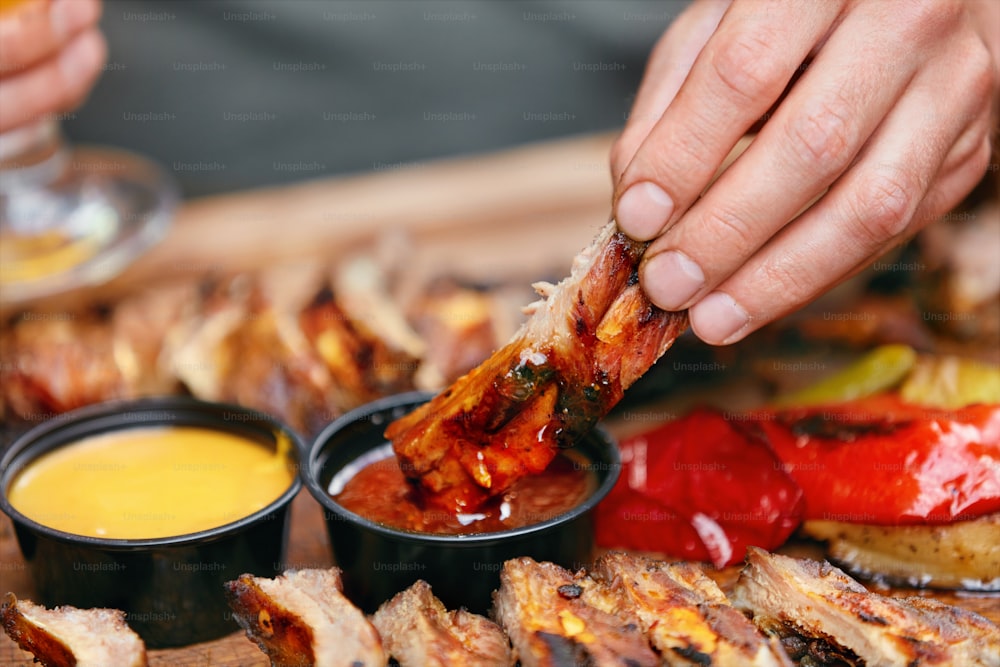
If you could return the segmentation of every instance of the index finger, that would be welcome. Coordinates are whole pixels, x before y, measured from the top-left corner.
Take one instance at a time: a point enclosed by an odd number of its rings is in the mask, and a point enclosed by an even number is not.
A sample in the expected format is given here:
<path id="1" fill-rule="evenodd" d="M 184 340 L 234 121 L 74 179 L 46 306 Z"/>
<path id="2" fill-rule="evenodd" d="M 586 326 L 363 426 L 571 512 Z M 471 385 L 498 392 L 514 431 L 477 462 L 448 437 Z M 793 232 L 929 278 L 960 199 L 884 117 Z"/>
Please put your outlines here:
<path id="1" fill-rule="evenodd" d="M 85 29 L 97 23 L 101 13 L 100 0 L 26 0 L 0 11 L 0 76 L 5 76 L 18 72 L 49 58 Z"/>
<path id="2" fill-rule="evenodd" d="M 708 184 L 727 154 L 751 126 L 774 104 L 807 56 L 831 29 L 844 3 L 835 1 L 793 0 L 775 3 L 734 1 L 702 50 L 683 85 L 628 164 L 616 188 L 615 217 L 621 229 L 638 240 L 649 240 L 659 235 L 691 205 Z"/>

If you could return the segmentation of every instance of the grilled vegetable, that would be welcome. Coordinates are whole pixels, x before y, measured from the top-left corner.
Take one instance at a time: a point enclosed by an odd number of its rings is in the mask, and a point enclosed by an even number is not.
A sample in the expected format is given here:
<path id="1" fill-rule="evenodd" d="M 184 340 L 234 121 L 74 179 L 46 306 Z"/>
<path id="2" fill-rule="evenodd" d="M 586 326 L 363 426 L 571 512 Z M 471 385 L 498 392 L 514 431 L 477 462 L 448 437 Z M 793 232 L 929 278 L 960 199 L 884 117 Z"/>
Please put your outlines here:
<path id="1" fill-rule="evenodd" d="M 748 545 L 775 548 L 783 544 L 798 525 L 803 512 L 803 493 L 765 443 L 748 436 L 742 424 L 743 415 L 729 415 L 705 408 L 621 442 L 623 467 L 620 478 L 606 499 L 596 507 L 596 537 L 601 546 L 661 552 L 674 557 L 712 562 L 719 567 L 742 562 Z"/>
<path id="2" fill-rule="evenodd" d="M 777 406 L 802 406 L 830 404 L 859 399 L 883 392 L 896 386 L 912 369 L 917 357 L 916 353 L 911 347 L 904 345 L 884 345 L 873 350 L 846 368 L 817 382 L 802 390 L 778 398 L 776 402 Z"/>
<path id="3" fill-rule="evenodd" d="M 894 585 L 991 591 L 1000 591 L 1000 512 L 970 520 L 943 525 L 880 526 L 831 521 L 806 521 L 801 529 L 805 534 L 828 543 L 828 555 L 854 573 L 866 578 Z"/>

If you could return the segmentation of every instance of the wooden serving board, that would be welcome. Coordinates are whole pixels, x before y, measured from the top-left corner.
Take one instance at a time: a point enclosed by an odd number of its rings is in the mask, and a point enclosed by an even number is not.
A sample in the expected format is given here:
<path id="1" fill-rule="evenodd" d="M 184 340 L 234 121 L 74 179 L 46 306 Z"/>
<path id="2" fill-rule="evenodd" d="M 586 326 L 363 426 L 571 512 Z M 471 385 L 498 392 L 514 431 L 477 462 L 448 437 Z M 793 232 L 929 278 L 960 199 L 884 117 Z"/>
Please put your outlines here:
<path id="1" fill-rule="evenodd" d="M 409 235 L 418 251 L 412 260 L 468 277 L 489 280 L 507 276 L 542 276 L 555 268 L 565 267 L 609 216 L 611 189 L 606 162 L 613 136 L 597 135 L 525 147 L 497 154 L 416 165 L 412 168 L 225 195 L 187 202 L 181 207 L 165 240 L 112 282 L 28 305 L 33 309 L 74 309 L 89 302 L 108 302 L 158 283 L 301 262 L 332 262 L 344 254 L 372 244 L 379 236 L 396 231 Z M 238 631 L 222 639 L 176 649 L 151 651 L 151 666 L 208 666 L 231 667 L 269 664 L 261 652 Z M 328 567 L 333 563 L 320 505 L 304 490 L 293 503 L 287 563 L 289 567 Z M 33 592 L 28 569 L 19 553 L 10 519 L 0 514 L 0 589 L 31 600 Z M 975 610 L 1000 623 L 1000 596 L 935 593 L 927 594 Z M 32 659 L 5 636 L 0 636 L 0 665 L 29 666 Z M 628 419 L 627 415 L 606 423 L 613 435 L 623 436 L 652 424 Z M 700 397 L 686 394 L 682 403 L 649 408 L 655 414 L 677 414 Z M 735 568 L 718 575 L 724 585 L 734 578 Z M 790 545 L 790 549 L 810 549 L 809 545 Z"/>
<path id="2" fill-rule="evenodd" d="M 150 667 L 244 667 L 259 666 L 266 667 L 269 663 L 255 645 L 239 631 L 220 639 L 180 648 L 150 651 Z M 304 489 L 293 502 L 287 562 L 289 567 L 328 567 L 334 564 L 323 518 L 322 507 Z M 29 573 L 17 547 L 10 518 L 0 514 L 0 592 L 12 591 L 19 597 L 31 599 L 33 593 Z M 975 611 L 1000 624 L 1000 595 L 966 594 L 938 591 L 907 591 L 896 591 L 904 595 L 921 594 Z M 0 638 L 0 666 L 30 667 L 32 663 L 30 655 L 18 649 L 14 643 L 3 634 Z M 781 550 L 793 555 L 822 558 L 821 552 L 816 545 L 792 542 Z M 605 424 L 614 436 L 622 437 L 637 430 L 635 422 L 620 417 Z M 739 568 L 733 567 L 714 575 L 724 589 L 728 589 L 735 581 Z M 676 411 L 676 404 L 649 407 L 652 413 Z M 685 402 L 698 399 L 686 397 Z"/>

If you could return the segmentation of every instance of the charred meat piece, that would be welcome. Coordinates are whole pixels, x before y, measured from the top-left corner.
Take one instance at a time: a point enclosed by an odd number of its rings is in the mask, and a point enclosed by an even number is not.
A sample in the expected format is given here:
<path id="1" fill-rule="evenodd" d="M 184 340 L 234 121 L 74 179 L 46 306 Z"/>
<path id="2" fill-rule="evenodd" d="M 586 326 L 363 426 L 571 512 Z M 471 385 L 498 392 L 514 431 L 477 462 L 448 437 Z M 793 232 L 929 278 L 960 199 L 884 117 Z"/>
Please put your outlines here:
<path id="1" fill-rule="evenodd" d="M 234 331 L 223 343 L 228 349 L 230 363 L 223 387 L 222 399 L 277 415 L 304 434 L 316 433 L 332 418 L 339 413 L 328 401 L 333 385 L 331 378 L 297 326 L 294 318 L 282 313 L 266 310 L 255 314 L 249 321 Z"/>
<path id="2" fill-rule="evenodd" d="M 591 574 L 592 580 L 604 593 L 603 600 L 617 607 L 614 611 L 634 615 L 651 642 L 668 665 L 713 665 L 721 667 L 756 667 L 790 665 L 788 658 L 774 642 L 764 637 L 744 615 L 732 606 L 716 583 L 695 564 L 687 563 L 672 564 L 620 553 L 609 553 L 597 560 Z"/>
<path id="3" fill-rule="evenodd" d="M 116 304 L 110 317 L 112 330 L 113 361 L 125 377 L 129 396 L 152 396 L 174 394 L 180 392 L 180 382 L 169 366 L 169 361 L 163 353 L 165 339 L 172 326 L 190 315 L 190 303 L 197 302 L 198 284 L 190 282 L 167 285 L 143 291 Z"/>
<path id="4" fill-rule="evenodd" d="M 129 386 L 121 368 L 115 363 L 111 324 L 102 312 L 76 313 L 23 313 L 10 327 L 1 333 L 3 340 L 0 362 L 0 395 L 6 411 L 24 420 L 39 422 L 56 414 L 99 401 L 129 397 Z"/>
<path id="5" fill-rule="evenodd" d="M 386 351 L 393 353 L 404 359 L 415 360 L 425 355 L 427 342 L 411 327 L 403 307 L 392 293 L 389 272 L 372 257 L 361 255 L 339 262 L 331 281 L 339 305 L 361 332 L 380 342 Z"/>
<path id="6" fill-rule="evenodd" d="M 412 377 L 416 371 L 417 363 L 407 352 L 392 347 L 343 309 L 333 293 L 325 288 L 298 316 L 299 327 L 334 381 L 330 393 L 331 401 L 341 413 L 385 395 L 412 389 Z"/>
<path id="7" fill-rule="evenodd" d="M 459 378 L 487 358 L 501 345 L 511 338 L 525 319 L 523 308 L 530 290 L 525 285 L 517 288 L 500 285 L 481 286 L 468 284 L 460 280 L 442 278 L 432 282 L 413 303 L 409 310 L 414 327 L 426 343 L 426 350 L 414 381 L 419 390 L 437 391 Z"/>
<path id="8" fill-rule="evenodd" d="M 501 586 L 494 594 L 494 614 L 509 636 L 522 667 L 573 667 L 577 665 L 637 667 L 659 665 L 659 659 L 649 646 L 644 635 L 636 623 L 625 622 L 617 615 L 595 608 L 582 599 L 583 590 L 571 573 L 555 564 L 523 557 L 505 562 L 501 571 Z"/>
<path id="9" fill-rule="evenodd" d="M 26 600 L 19 600 L 11 593 L 7 593 L 0 608 L 0 621 L 6 633 L 23 649 L 32 653 L 36 661 L 47 667 L 144 667 L 148 664 L 144 642 L 126 623 L 124 611 L 110 609 L 81 609 L 65 606 L 48 609 Z"/>
<path id="10" fill-rule="evenodd" d="M 751 547 L 747 561 L 734 590 L 734 604 L 751 613 L 757 626 L 780 637 L 794 659 L 808 658 L 817 664 L 827 664 L 836 660 L 870 667 L 926 665 L 1000 666 L 1000 628 L 978 614 L 932 600 L 918 597 L 901 598 L 887 597 L 871 592 L 837 568 L 825 563 L 782 556 Z"/>
<path id="11" fill-rule="evenodd" d="M 274 306 L 259 281 L 239 277 L 208 288 L 190 316 L 178 321 L 166 338 L 165 354 L 171 370 L 195 396 L 204 400 L 231 402 L 275 414 L 303 433 L 315 433 L 337 412 L 330 405 L 333 383 L 325 367 L 299 328 L 295 315 Z"/>
<path id="12" fill-rule="evenodd" d="M 447 667 L 451 665 L 462 665 L 468 667 L 500 667 L 513 664 L 511 651 L 507 637 L 497 625 L 488 619 L 465 610 L 447 611 L 442 602 L 433 595 L 430 585 L 422 579 L 383 604 L 375 613 L 372 622 L 382 637 L 386 652 L 398 661 L 401 667 Z"/>
<path id="13" fill-rule="evenodd" d="M 246 574 L 226 584 L 226 595 L 237 622 L 269 658 L 274 666 L 311 665 L 333 667 L 362 667 L 387 665 L 387 659 L 378 633 L 362 612 L 341 594 L 342 584 L 339 569 L 332 568 L 328 570 L 312 569 L 289 571 L 274 579 L 261 578 Z"/>
<path id="14" fill-rule="evenodd" d="M 391 424 L 386 432 L 404 469 L 421 485 L 429 502 L 450 510 L 475 508 L 489 497 L 506 491 L 517 478 L 544 470 L 560 447 L 568 447 L 621 399 L 624 390 L 649 369 L 687 325 L 687 313 L 666 313 L 647 300 L 638 284 L 637 269 L 646 244 L 629 240 L 612 221 L 575 260 L 571 275 L 556 286 L 546 285 L 538 289 L 546 300 L 535 305 L 533 313 L 511 341 L 428 403 Z"/>

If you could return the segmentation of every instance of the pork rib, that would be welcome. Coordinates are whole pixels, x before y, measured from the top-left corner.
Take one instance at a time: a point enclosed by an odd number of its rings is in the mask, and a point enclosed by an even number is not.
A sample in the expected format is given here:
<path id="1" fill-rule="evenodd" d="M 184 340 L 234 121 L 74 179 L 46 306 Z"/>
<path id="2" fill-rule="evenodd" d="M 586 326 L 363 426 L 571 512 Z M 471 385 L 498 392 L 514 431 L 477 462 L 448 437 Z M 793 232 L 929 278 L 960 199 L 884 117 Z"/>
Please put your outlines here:
<path id="1" fill-rule="evenodd" d="M 659 664 L 659 660 L 636 623 L 587 603 L 584 591 L 570 572 L 551 562 L 537 562 L 527 557 L 505 561 L 501 571 L 501 586 L 494 594 L 494 614 L 507 632 L 522 667 L 570 667 L 574 665 L 589 665 L 595 667 L 653 667 Z"/>
<path id="2" fill-rule="evenodd" d="M 0 605 L 0 623 L 5 631 L 23 650 L 30 651 L 38 662 L 47 667 L 105 667 L 109 665 L 124 667 L 147 667 L 147 656 L 144 641 L 126 624 L 124 612 L 114 609 L 80 609 L 66 605 L 49 609 L 25 600 L 18 600 L 13 593 L 7 593 Z"/>
<path id="3" fill-rule="evenodd" d="M 751 546 L 748 561 L 736 585 L 733 596 L 736 606 L 752 613 L 758 626 L 781 637 L 793 658 L 798 659 L 815 651 L 814 662 L 837 659 L 850 664 L 863 664 L 869 667 L 888 667 L 918 665 L 1000 665 L 1000 629 L 984 617 L 963 609 L 920 597 L 901 598 L 884 596 L 871 592 L 837 568 L 826 563 L 781 556 Z"/>
<path id="4" fill-rule="evenodd" d="M 652 644 L 661 654 L 665 663 L 671 665 L 711 665 L 719 667 L 792 667 L 790 662 L 782 649 L 761 634 L 753 624 L 731 604 L 717 584 L 694 563 L 672 563 L 621 553 L 608 553 L 597 560 L 589 578 L 598 588 L 596 592 L 613 613 L 635 616 Z"/>
<path id="5" fill-rule="evenodd" d="M 603 228 L 592 244 L 576 257 L 570 276 L 555 286 L 547 285 L 536 287 L 545 300 L 531 305 L 531 317 L 505 346 L 426 404 L 389 425 L 385 433 L 407 475 L 420 483 L 428 500 L 447 509 L 472 509 L 490 497 L 507 490 L 518 477 L 543 471 L 561 447 L 570 446 L 620 400 L 624 391 L 652 366 L 687 326 L 687 313 L 666 313 L 647 300 L 638 283 L 638 267 L 646 244 L 630 240 L 612 221 Z"/>
<path id="6" fill-rule="evenodd" d="M 225 588 L 228 602 L 238 623 L 275 666 L 316 665 L 328 667 L 384 667 L 388 660 L 383 650 L 379 634 L 361 611 L 341 594 L 342 584 L 339 568 L 291 570 L 273 579 L 243 574 L 236 580 L 227 582 Z"/>
<path id="7" fill-rule="evenodd" d="M 506 636 L 499 626 L 486 618 L 462 609 L 449 612 L 433 594 L 430 585 L 421 579 L 380 606 L 371 620 L 382 637 L 386 652 L 399 662 L 400 667 L 447 667 L 451 665 L 462 665 L 466 667 L 505 667 L 513 664 L 512 653 Z"/>

